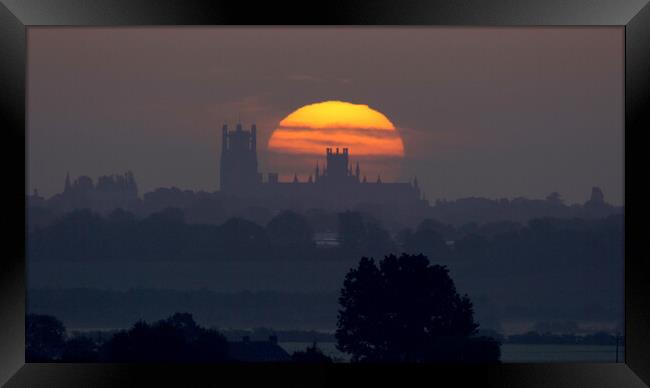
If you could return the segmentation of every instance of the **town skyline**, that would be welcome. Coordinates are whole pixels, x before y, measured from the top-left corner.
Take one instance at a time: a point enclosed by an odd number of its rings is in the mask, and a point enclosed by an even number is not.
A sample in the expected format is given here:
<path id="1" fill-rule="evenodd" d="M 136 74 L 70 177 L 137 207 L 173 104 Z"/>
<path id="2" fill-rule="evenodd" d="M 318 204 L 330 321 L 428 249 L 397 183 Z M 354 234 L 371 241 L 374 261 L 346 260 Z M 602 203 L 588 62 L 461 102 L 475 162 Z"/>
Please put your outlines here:
<path id="1" fill-rule="evenodd" d="M 283 119 L 304 105 L 330 100 L 364 104 L 387 115 L 404 141 L 404 154 L 393 176 L 381 176 L 385 181 L 407 181 L 417 176 L 429 200 L 470 197 L 499 198 L 541 198 L 558 191 L 568 203 L 581 203 L 593 185 L 603 188 L 612 204 L 623 205 L 623 97 L 622 30 L 617 28 L 551 29 L 346 28 L 343 35 L 336 29 L 304 28 L 296 35 L 296 28 L 114 29 L 32 28 L 28 33 L 28 194 L 35 188 L 46 197 L 60 191 L 63 174 L 97 176 L 132 170 L 143 192 L 173 186 L 191 190 L 217 191 L 221 124 L 256 123 L 260 133 L 260 164 L 264 172 L 279 171 L 305 179 L 313 169 L 314 158 L 285 160 L 265 147 Z M 362 56 L 351 50 L 362 46 Z"/>

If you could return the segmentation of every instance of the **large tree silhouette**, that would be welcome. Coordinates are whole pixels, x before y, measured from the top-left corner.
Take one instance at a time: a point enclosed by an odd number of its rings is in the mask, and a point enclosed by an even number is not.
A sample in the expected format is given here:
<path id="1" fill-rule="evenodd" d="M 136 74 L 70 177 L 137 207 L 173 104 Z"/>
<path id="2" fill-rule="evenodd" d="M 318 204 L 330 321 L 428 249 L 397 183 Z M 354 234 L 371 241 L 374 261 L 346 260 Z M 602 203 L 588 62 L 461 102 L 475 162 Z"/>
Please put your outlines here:
<path id="1" fill-rule="evenodd" d="M 203 328 L 197 325 L 190 314 L 184 313 L 177 313 L 166 319 L 150 324 L 143 321 L 136 322 L 130 330 L 116 333 L 104 346 L 103 353 L 106 360 L 114 362 L 214 362 L 227 360 L 227 351 L 228 347 L 226 339 L 223 335 L 215 330 Z"/>
<path id="2" fill-rule="evenodd" d="M 62 322 L 53 316 L 36 314 L 28 314 L 26 318 L 26 358 L 27 362 L 43 362 L 56 360 L 61 356 L 65 343 L 66 330 Z"/>
<path id="3" fill-rule="evenodd" d="M 339 300 L 340 306 L 336 335 L 339 350 L 350 353 L 353 361 L 386 362 L 429 362 L 433 361 L 456 362 L 494 362 L 499 360 L 499 344 L 487 338 L 475 338 L 478 326 L 473 317 L 473 307 L 469 298 L 458 294 L 445 266 L 431 265 L 426 256 L 402 254 L 399 258 L 393 255 L 386 256 L 377 266 L 373 259 L 362 258 L 357 268 L 352 268 L 346 276 Z"/>

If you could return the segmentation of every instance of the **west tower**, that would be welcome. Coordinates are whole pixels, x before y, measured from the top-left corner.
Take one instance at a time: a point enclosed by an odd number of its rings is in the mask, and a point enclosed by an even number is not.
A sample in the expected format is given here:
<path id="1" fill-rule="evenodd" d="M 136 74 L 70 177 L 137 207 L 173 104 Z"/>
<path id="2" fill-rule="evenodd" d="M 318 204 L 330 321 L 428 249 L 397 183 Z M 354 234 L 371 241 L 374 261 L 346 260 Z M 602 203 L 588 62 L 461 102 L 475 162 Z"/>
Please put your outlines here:
<path id="1" fill-rule="evenodd" d="M 256 125 L 252 125 L 250 131 L 243 130 L 241 124 L 237 124 L 235 131 L 229 131 L 228 126 L 224 125 L 222 129 L 222 146 L 220 170 L 221 175 L 220 180 L 220 189 L 225 192 L 232 193 L 245 193 L 255 189 L 261 181 L 261 177 L 258 171 L 256 147 L 257 143 L 257 136 Z"/>

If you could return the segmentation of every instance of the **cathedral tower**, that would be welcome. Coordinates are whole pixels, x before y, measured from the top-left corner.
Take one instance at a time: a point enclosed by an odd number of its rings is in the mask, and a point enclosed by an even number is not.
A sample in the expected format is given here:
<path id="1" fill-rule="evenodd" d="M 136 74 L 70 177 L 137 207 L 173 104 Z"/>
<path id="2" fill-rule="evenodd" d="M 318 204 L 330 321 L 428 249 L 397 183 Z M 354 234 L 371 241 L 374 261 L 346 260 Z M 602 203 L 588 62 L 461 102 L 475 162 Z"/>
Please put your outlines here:
<path id="1" fill-rule="evenodd" d="M 222 191 L 232 193 L 245 193 L 255 189 L 257 185 L 262 181 L 258 171 L 256 147 L 257 143 L 256 125 L 252 125 L 251 131 L 243 130 L 241 124 L 237 124 L 235 131 L 229 131 L 228 126 L 224 125 L 222 129 L 222 146 L 220 172 L 221 172 L 220 183 L 220 187 Z"/>

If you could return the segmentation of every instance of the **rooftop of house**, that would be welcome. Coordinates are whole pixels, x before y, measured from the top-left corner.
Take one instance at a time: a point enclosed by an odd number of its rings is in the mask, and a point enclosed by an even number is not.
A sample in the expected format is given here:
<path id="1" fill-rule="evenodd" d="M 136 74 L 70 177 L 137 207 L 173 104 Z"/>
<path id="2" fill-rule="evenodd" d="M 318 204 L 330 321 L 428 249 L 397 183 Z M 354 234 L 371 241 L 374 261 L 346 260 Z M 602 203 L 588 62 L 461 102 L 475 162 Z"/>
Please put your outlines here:
<path id="1" fill-rule="evenodd" d="M 229 342 L 229 353 L 231 358 L 237 361 L 248 362 L 283 362 L 290 361 L 291 357 L 277 342 L 277 337 L 273 336 L 270 336 L 268 341 L 251 341 L 247 336 L 242 338 L 242 341 L 237 341 Z"/>

